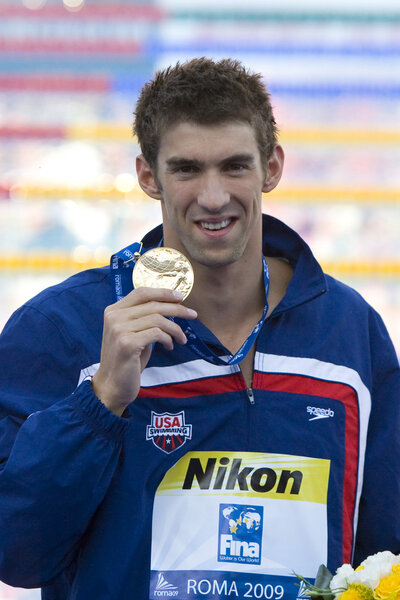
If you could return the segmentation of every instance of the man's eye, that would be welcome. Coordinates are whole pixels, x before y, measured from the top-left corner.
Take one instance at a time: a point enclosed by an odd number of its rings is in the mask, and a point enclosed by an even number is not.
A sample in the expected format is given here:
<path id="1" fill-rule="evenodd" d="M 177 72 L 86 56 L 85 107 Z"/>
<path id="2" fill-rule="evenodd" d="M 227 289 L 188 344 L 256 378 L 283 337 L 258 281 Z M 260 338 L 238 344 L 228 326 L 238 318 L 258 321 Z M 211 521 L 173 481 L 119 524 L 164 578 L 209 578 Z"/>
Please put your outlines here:
<path id="1" fill-rule="evenodd" d="M 228 170 L 230 171 L 237 172 L 241 172 L 245 170 L 246 169 L 246 165 L 239 163 L 230 163 L 232 164 L 228 165 Z"/>
<path id="2" fill-rule="evenodd" d="M 191 174 L 196 172 L 196 167 L 193 165 L 184 165 L 176 167 L 175 172 L 179 174 Z"/>

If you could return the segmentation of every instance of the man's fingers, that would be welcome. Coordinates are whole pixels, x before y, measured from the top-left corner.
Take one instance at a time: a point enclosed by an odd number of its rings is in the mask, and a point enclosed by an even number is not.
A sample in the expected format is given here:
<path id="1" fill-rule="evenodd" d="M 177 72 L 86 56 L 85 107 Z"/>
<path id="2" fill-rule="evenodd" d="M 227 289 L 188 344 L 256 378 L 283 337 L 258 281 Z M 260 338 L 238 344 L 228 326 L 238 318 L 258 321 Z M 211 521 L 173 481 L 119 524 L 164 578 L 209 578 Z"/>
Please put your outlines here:
<path id="1" fill-rule="evenodd" d="M 112 306 L 119 307 L 127 307 L 134 306 L 154 301 L 163 302 L 178 303 L 183 300 L 183 296 L 181 292 L 164 288 L 154 288 L 142 287 L 133 290 L 122 299 Z"/>
<path id="2" fill-rule="evenodd" d="M 151 327 L 142 331 L 134 332 L 129 332 L 120 338 L 119 343 L 119 349 L 121 353 L 121 356 L 131 357 L 136 353 L 142 354 L 145 348 L 155 343 L 160 343 L 166 350 L 172 350 L 174 345 L 174 340 L 172 336 L 160 327 Z"/>
<path id="3" fill-rule="evenodd" d="M 122 310 L 113 309 L 109 307 L 105 310 L 104 319 L 105 332 L 109 335 L 114 338 L 129 332 L 139 332 L 154 327 L 158 327 L 173 337 L 178 343 L 185 344 L 187 340 L 181 328 L 174 322 L 166 317 L 178 317 L 190 319 L 197 317 L 196 312 L 181 305 L 168 303 L 156 302 L 150 302 L 150 303 L 133 307 L 128 307 Z"/>
<path id="4" fill-rule="evenodd" d="M 122 318 L 127 321 L 141 318 L 147 315 L 162 315 L 165 317 L 178 317 L 188 319 L 193 319 L 197 317 L 196 311 L 182 305 L 182 294 L 173 290 L 166 289 L 140 288 L 133 291 L 126 297 L 114 304 L 108 306 L 105 311 L 105 322 L 111 326 Z"/>
<path id="5" fill-rule="evenodd" d="M 193 319 L 197 317 L 197 312 L 180 304 L 175 304 L 167 302 L 150 301 L 148 303 L 126 308 L 124 310 L 124 318 L 129 319 L 138 319 L 148 315 L 156 316 L 157 315 L 161 315 L 165 317 L 179 317 L 189 319 Z"/>
<path id="6" fill-rule="evenodd" d="M 180 326 L 172 321 L 158 314 L 153 315 L 148 315 L 138 319 L 129 322 L 129 332 L 138 333 L 146 331 L 159 330 L 166 334 L 171 338 L 172 338 L 179 343 L 185 344 L 187 340 L 185 335 Z M 157 339 L 151 340 L 151 344 L 159 340 L 157 336 Z"/>

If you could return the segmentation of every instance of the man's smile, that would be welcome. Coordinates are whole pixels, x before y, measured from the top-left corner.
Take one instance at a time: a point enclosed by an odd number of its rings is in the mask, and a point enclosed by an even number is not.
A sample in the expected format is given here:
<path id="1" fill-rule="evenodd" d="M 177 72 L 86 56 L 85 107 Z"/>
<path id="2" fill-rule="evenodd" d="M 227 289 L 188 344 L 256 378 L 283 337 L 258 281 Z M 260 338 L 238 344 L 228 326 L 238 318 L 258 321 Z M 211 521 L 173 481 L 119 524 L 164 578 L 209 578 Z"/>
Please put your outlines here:
<path id="1" fill-rule="evenodd" d="M 231 224 L 233 220 L 231 219 L 226 219 L 218 222 L 210 221 L 201 221 L 200 224 L 202 228 L 210 230 L 219 230 L 223 229 L 227 227 Z"/>

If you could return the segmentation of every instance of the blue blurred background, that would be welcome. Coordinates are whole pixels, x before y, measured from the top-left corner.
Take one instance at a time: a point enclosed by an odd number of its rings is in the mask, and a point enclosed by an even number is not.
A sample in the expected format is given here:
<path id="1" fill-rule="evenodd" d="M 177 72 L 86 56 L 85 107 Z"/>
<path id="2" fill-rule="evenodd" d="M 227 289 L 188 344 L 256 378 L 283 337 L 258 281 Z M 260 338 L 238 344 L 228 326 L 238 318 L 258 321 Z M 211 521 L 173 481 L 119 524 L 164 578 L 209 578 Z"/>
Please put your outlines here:
<path id="1" fill-rule="evenodd" d="M 251 68 L 262 73 L 271 92 L 286 157 L 285 173 L 279 188 L 264 198 L 264 210 L 284 220 L 305 237 L 326 270 L 358 289 L 382 315 L 400 353 L 400 143 L 400 6 L 398 0 L 382 0 L 375 4 L 352 0 L 245 0 L 158 0 L 143 2 L 128 0 L 0 0 L 0 330 L 14 309 L 41 289 L 87 266 L 107 263 L 112 252 L 137 239 L 160 220 L 159 204 L 145 197 L 138 187 L 133 164 L 139 149 L 130 132 L 137 91 L 156 69 L 197 56 L 238 58 Z M 0 600 L 40 598 L 37 590 L 16 590 L 0 584 Z"/>

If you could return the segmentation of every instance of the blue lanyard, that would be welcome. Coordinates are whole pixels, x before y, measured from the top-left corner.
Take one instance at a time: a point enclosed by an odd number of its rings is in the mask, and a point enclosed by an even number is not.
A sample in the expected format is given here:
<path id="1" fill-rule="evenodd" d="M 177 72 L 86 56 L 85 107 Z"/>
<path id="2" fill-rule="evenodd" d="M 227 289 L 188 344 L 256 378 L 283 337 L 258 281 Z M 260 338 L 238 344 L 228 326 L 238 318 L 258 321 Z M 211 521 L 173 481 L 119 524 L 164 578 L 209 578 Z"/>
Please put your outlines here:
<path id="1" fill-rule="evenodd" d="M 110 263 L 110 272 L 111 284 L 114 300 L 115 303 L 123 298 L 132 291 L 133 287 L 132 280 L 132 271 L 137 258 L 139 257 L 143 250 L 143 244 L 140 242 L 136 242 L 111 256 Z"/>
<path id="2" fill-rule="evenodd" d="M 184 332 L 187 338 L 187 346 L 191 348 L 197 355 L 209 362 L 216 365 L 235 365 L 241 362 L 247 355 L 257 338 L 258 334 L 262 327 L 267 316 L 268 310 L 268 304 L 267 299 L 269 287 L 269 270 L 264 256 L 262 256 L 265 293 L 265 301 L 262 315 L 260 319 L 249 336 L 242 345 L 237 352 L 233 355 L 229 353 L 223 356 L 219 356 L 206 345 L 200 338 L 194 330 L 190 322 L 184 319 L 172 319 L 180 325 Z"/>
<path id="3" fill-rule="evenodd" d="M 190 322 L 185 319 L 169 317 L 178 323 L 183 330 L 187 338 L 187 346 L 193 350 L 196 354 L 208 362 L 217 365 L 235 365 L 242 361 L 246 356 L 255 342 L 267 316 L 268 310 L 269 271 L 265 258 L 262 256 L 263 269 L 265 293 L 265 301 L 262 316 L 249 336 L 234 355 L 229 353 L 222 356 L 217 355 L 210 347 L 203 342 L 195 331 Z M 128 246 L 112 256 L 110 262 L 110 267 L 111 285 L 114 297 L 114 301 L 119 301 L 129 293 L 133 289 L 132 278 L 132 272 L 135 262 L 143 251 L 143 244 L 137 242 Z"/>

